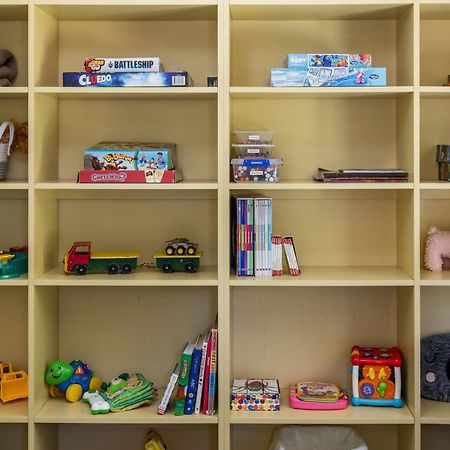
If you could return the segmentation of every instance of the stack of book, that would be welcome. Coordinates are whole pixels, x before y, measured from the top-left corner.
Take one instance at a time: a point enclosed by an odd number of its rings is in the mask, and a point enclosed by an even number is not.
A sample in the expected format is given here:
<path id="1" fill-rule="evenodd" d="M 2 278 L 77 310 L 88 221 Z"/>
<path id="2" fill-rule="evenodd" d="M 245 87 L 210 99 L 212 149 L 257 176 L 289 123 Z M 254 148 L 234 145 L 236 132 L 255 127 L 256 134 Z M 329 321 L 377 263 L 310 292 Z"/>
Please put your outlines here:
<path id="1" fill-rule="evenodd" d="M 313 178 L 318 181 L 331 183 L 336 182 L 404 182 L 408 182 L 408 172 L 402 169 L 341 169 L 337 171 L 328 170 L 328 169 L 319 168 L 317 175 Z"/>
<path id="2" fill-rule="evenodd" d="M 232 234 L 231 238 L 233 259 L 237 276 L 272 276 L 272 199 L 261 196 L 256 197 L 232 197 L 232 228 Z"/>
<path id="3" fill-rule="evenodd" d="M 158 414 L 165 414 L 173 392 L 177 383 L 174 414 L 178 416 L 185 415 L 200 414 L 211 415 L 215 415 L 215 401 L 217 386 L 217 364 L 218 336 L 217 317 L 215 323 L 207 334 L 198 336 L 195 343 L 186 344 L 182 353 L 180 363 L 176 365 L 174 369 L 157 410 Z"/>

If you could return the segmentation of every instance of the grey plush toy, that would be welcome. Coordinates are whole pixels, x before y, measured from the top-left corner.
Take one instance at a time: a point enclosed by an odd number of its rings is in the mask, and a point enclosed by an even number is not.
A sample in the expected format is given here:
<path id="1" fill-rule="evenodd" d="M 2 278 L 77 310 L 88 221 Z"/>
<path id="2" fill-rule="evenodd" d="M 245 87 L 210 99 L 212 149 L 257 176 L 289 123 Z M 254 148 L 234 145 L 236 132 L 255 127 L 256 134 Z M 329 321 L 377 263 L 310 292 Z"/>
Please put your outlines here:
<path id="1" fill-rule="evenodd" d="M 442 333 L 421 339 L 421 389 L 422 397 L 443 402 L 450 402 L 450 333 Z"/>
<path id="2" fill-rule="evenodd" d="M 9 50 L 5 49 L 0 49 L 0 87 L 11 86 L 17 75 L 17 62 L 15 57 Z"/>

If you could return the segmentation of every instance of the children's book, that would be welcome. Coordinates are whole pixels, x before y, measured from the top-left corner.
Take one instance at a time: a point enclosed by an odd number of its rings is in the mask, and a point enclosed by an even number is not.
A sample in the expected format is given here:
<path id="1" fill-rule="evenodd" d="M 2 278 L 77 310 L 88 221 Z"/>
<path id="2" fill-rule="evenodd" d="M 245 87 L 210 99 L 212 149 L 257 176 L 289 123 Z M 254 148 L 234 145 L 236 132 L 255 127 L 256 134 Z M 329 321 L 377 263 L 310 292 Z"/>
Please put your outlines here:
<path id="1" fill-rule="evenodd" d="M 184 415 L 184 411 L 186 396 L 187 387 L 189 380 L 192 357 L 193 352 L 195 344 L 191 343 L 191 344 L 186 343 L 185 347 L 182 354 L 180 364 L 180 372 L 178 382 L 178 386 L 176 395 L 175 408 L 175 415 L 179 416 Z"/>
<path id="2" fill-rule="evenodd" d="M 282 251 L 283 247 L 282 245 L 283 241 L 282 236 L 276 235 L 272 235 L 272 276 L 280 276 L 283 274 L 282 259 Z"/>
<path id="3" fill-rule="evenodd" d="M 208 408 L 208 397 L 209 389 L 210 375 L 211 353 L 211 333 L 210 336 L 207 346 L 206 357 L 205 367 L 204 382 L 202 404 L 202 413 L 205 414 Z"/>
<path id="4" fill-rule="evenodd" d="M 187 387 L 187 391 L 185 403 L 184 414 L 189 415 L 193 414 L 195 406 L 199 376 L 200 367 L 202 355 L 203 341 L 203 336 L 200 335 L 196 340 L 195 347 L 193 351 L 192 360 L 189 378 L 189 382 Z"/>
<path id="5" fill-rule="evenodd" d="M 211 335 L 211 331 L 205 335 L 202 345 L 202 353 L 200 366 L 198 382 L 196 398 L 195 405 L 194 413 L 199 414 L 201 409 L 201 405 L 203 388 L 205 376 L 206 358 L 208 345 Z"/>
<path id="6" fill-rule="evenodd" d="M 157 410 L 158 414 L 162 415 L 164 414 L 166 410 L 175 387 L 178 379 L 179 373 L 179 364 L 177 363 L 174 369 L 167 386 L 162 398 L 159 406 Z"/>
<path id="7" fill-rule="evenodd" d="M 217 357 L 218 343 L 218 339 L 217 318 L 216 322 L 211 331 L 211 347 L 210 370 L 208 392 L 208 403 L 206 411 L 206 415 L 214 415 L 215 411 L 215 402 L 217 374 Z"/>
<path id="8" fill-rule="evenodd" d="M 283 237 L 283 244 L 285 251 L 286 258 L 288 263 L 290 274 L 294 276 L 298 276 L 301 272 L 299 267 L 293 239 L 291 236 Z"/>

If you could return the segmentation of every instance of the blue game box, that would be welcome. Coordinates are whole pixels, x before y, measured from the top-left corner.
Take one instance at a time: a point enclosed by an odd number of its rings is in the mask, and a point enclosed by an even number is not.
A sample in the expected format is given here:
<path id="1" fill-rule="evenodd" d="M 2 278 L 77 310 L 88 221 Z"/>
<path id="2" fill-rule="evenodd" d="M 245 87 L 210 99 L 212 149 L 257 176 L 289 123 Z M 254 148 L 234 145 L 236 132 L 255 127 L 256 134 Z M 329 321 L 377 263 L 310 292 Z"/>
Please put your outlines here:
<path id="1" fill-rule="evenodd" d="M 83 72 L 67 72 L 63 74 L 63 86 L 66 87 L 184 87 L 188 86 L 188 76 L 187 72 L 133 72 L 103 73 L 98 74 Z"/>

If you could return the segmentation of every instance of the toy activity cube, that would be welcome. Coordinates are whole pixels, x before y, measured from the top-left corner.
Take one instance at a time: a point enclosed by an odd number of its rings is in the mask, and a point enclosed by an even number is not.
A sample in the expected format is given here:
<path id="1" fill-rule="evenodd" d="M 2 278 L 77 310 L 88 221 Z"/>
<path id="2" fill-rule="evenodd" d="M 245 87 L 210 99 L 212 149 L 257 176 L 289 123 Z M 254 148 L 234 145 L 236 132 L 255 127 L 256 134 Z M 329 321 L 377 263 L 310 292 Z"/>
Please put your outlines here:
<path id="1" fill-rule="evenodd" d="M 400 408 L 403 404 L 401 397 L 401 376 L 402 358 L 400 350 L 396 347 L 388 348 L 379 348 L 354 346 L 352 349 L 351 359 L 352 365 L 352 406 L 359 406 L 363 405 L 374 406 L 391 406 Z"/>

